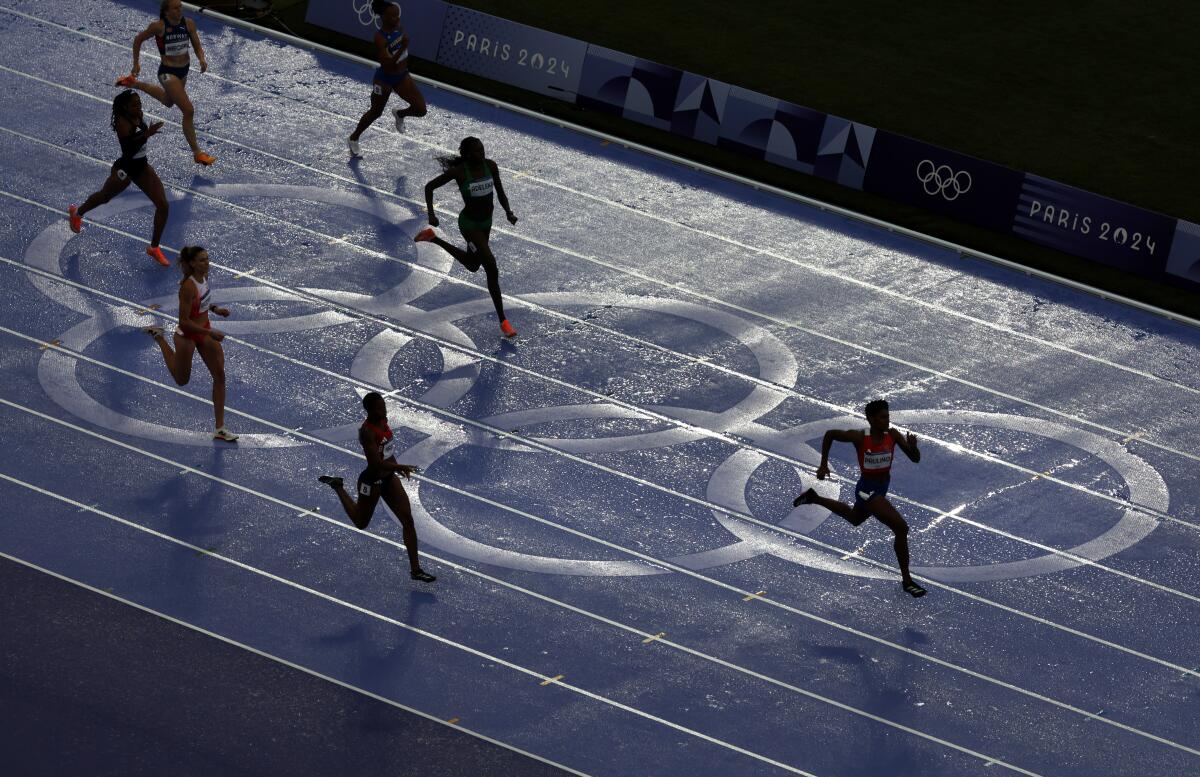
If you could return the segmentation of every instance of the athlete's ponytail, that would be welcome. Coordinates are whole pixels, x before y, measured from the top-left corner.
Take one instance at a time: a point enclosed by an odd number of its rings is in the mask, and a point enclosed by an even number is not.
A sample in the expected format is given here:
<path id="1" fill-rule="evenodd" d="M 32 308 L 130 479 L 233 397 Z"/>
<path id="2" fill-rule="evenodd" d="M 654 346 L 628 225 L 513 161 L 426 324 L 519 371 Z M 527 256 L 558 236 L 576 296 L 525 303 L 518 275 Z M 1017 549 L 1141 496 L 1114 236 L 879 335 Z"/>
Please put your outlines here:
<path id="1" fill-rule="evenodd" d="M 482 143 L 478 138 L 472 137 L 466 137 L 460 143 L 458 156 L 441 156 L 435 157 L 445 171 L 462 164 L 464 158 L 468 151 L 475 147 L 482 147 Z"/>
<path id="2" fill-rule="evenodd" d="M 193 246 L 186 246 L 181 249 L 179 257 L 179 266 L 185 278 L 190 276 L 193 272 L 191 265 L 198 253 L 206 251 L 202 246 L 195 245 Z"/>

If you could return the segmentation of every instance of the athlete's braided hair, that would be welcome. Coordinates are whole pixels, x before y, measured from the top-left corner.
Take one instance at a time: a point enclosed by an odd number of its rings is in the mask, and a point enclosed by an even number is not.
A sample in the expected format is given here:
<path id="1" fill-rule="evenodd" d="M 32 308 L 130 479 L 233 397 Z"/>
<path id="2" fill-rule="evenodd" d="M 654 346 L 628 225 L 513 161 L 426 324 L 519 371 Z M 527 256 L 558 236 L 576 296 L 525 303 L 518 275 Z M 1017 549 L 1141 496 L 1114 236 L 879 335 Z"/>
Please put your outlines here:
<path id="1" fill-rule="evenodd" d="M 887 411 L 889 408 L 887 401 L 882 399 L 878 399 L 870 402 L 864 407 L 864 413 L 868 418 L 873 416 L 882 411 Z"/>
<path id="2" fill-rule="evenodd" d="M 117 127 L 117 120 L 119 117 L 128 119 L 127 112 L 128 106 L 131 101 L 138 94 L 132 89 L 126 89 L 121 92 L 114 98 L 112 106 L 112 115 L 110 123 L 111 128 L 115 131 Z"/>
<path id="3" fill-rule="evenodd" d="M 477 146 L 482 146 L 482 141 L 474 137 L 466 137 L 460 143 L 458 156 L 438 156 L 437 160 L 445 171 L 462 164 L 464 157 L 469 150 Z"/>

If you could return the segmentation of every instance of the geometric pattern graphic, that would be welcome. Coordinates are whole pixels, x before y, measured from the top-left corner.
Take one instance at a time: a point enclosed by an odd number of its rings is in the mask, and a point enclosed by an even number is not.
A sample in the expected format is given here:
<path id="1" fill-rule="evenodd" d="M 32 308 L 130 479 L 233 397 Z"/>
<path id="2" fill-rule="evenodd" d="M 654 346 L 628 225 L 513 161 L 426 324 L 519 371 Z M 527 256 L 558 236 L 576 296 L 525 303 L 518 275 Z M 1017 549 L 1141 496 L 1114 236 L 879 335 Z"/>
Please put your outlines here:
<path id="1" fill-rule="evenodd" d="M 671 130 L 676 97 L 683 74 L 679 70 L 623 53 L 597 46 L 589 46 L 581 75 L 576 101 L 578 105 L 636 121 L 667 131 Z"/>
<path id="2" fill-rule="evenodd" d="M 784 166 L 805 173 L 812 174 L 826 114 L 738 87 L 731 87 L 723 118 L 718 147 Z"/>
<path id="3" fill-rule="evenodd" d="M 720 136 L 720 128 L 731 87 L 727 84 L 688 72 L 683 72 L 671 121 L 671 131 L 715 146 Z"/>
<path id="4" fill-rule="evenodd" d="M 868 125 L 857 123 L 828 114 L 823 128 L 816 157 L 814 173 L 819 176 L 846 186 L 861 190 L 876 132 L 875 128 Z"/>
<path id="5" fill-rule="evenodd" d="M 1166 267 L 1166 273 L 1200 284 L 1200 225 L 1180 219 L 1177 223 L 1174 239 Z"/>

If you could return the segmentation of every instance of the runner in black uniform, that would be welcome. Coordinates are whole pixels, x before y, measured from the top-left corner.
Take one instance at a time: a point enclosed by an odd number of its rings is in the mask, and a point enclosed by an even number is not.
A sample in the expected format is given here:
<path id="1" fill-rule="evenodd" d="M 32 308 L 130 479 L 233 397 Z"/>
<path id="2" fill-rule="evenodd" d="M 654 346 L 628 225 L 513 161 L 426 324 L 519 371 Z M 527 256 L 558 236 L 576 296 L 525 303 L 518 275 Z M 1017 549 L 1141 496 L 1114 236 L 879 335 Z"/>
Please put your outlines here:
<path id="1" fill-rule="evenodd" d="M 447 251 L 470 271 L 475 273 L 482 266 L 485 271 L 488 289 L 500 322 L 501 331 L 507 337 L 515 337 L 517 333 L 505 316 L 498 279 L 498 270 L 495 258 L 489 247 L 489 238 L 492 224 L 493 190 L 510 223 L 515 225 L 518 219 L 511 209 L 501 183 L 498 167 L 492 160 L 486 158 L 483 143 L 475 137 L 467 137 L 460 142 L 459 157 L 439 157 L 444 172 L 425 185 L 429 228 L 422 230 L 415 238 L 416 242 L 430 241 Z M 433 196 L 434 190 L 453 180 L 457 182 L 464 201 L 464 207 L 458 218 L 459 228 L 467 243 L 465 251 L 438 237 L 433 228 L 440 224 L 434 210 Z"/>
<path id="2" fill-rule="evenodd" d="M 208 166 L 217 160 L 199 148 L 194 127 L 194 107 L 186 91 L 186 81 L 190 68 L 189 45 L 195 49 L 202 73 L 208 71 L 206 57 L 193 21 L 183 17 L 181 0 L 161 0 L 159 18 L 151 22 L 147 28 L 136 36 L 133 45 L 133 62 L 130 74 L 117 79 L 116 85 L 140 90 L 153 97 L 167 107 L 178 106 L 182 115 L 182 128 L 185 138 L 193 153 L 195 162 Z M 161 85 L 149 84 L 136 80 L 140 70 L 140 51 L 143 43 L 151 37 L 155 38 L 161 57 L 157 78 Z"/>
<path id="3" fill-rule="evenodd" d="M 393 434 L 387 423 L 387 404 L 379 393 L 372 392 L 363 397 L 362 403 L 368 414 L 359 431 L 359 439 L 367 460 L 367 467 L 358 475 L 357 490 L 359 497 L 358 503 L 345 491 L 342 477 L 324 475 L 317 479 L 332 487 L 338 495 L 346 513 L 358 529 L 365 530 L 369 524 L 381 495 L 401 526 L 410 564 L 410 578 L 424 582 L 433 582 L 436 578 L 421 569 L 418 557 L 418 539 L 407 495 L 397 475 L 407 478 L 417 469 L 411 466 L 400 464 L 395 459 Z"/>
<path id="4" fill-rule="evenodd" d="M 131 88 L 119 93 L 113 102 L 111 124 L 118 137 L 122 153 L 120 158 L 112 165 L 110 174 L 100 190 L 90 195 L 81 206 L 70 205 L 69 220 L 71 231 L 78 233 L 82 227 L 82 216 L 89 211 L 109 201 L 123 191 L 131 182 L 136 184 L 155 205 L 154 225 L 152 239 L 145 252 L 163 266 L 170 264 L 158 246 L 168 217 L 169 207 L 161 181 L 146 157 L 145 144 L 149 137 L 157 133 L 163 125 L 161 121 L 148 125 L 144 119 L 139 96 Z"/>

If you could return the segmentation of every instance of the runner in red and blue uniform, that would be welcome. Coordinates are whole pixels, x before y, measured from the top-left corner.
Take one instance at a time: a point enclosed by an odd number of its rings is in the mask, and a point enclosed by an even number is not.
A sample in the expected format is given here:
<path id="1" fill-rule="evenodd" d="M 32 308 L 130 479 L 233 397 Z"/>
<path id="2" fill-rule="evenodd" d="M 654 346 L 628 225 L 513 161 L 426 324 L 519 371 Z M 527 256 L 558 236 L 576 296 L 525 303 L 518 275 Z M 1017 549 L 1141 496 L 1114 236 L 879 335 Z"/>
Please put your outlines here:
<path id="1" fill-rule="evenodd" d="M 173 337 L 174 347 L 166 341 L 163 327 L 154 326 L 142 330 L 154 339 L 159 347 L 168 370 L 178 385 L 189 383 L 194 355 L 198 350 L 212 377 L 213 387 L 212 393 L 215 423 L 214 439 L 234 443 L 239 437 L 226 428 L 224 417 L 226 393 L 225 358 L 221 342 L 225 336 L 223 332 L 212 328 L 208 315 L 210 311 L 224 318 L 229 316 L 230 311 L 212 303 L 208 281 L 209 259 L 207 251 L 201 246 L 186 246 L 180 250 L 179 266 L 184 275 L 179 291 L 179 320 Z"/>
<path id="2" fill-rule="evenodd" d="M 116 85 L 140 90 L 156 99 L 168 108 L 178 106 L 182 115 L 182 127 L 185 138 L 193 153 L 195 162 L 208 166 L 217 160 L 199 148 L 194 127 L 194 107 L 186 91 L 186 82 L 190 66 L 189 46 L 195 49 L 202 73 L 208 69 L 206 57 L 193 21 L 183 16 L 181 0 L 161 0 L 159 18 L 151 22 L 147 28 L 136 36 L 133 45 L 133 62 L 130 74 L 117 79 Z M 145 83 L 137 80 L 140 69 L 140 53 L 143 43 L 151 37 L 155 38 L 161 57 L 157 77 L 161 85 Z"/>
<path id="3" fill-rule="evenodd" d="M 419 117 L 426 116 L 427 108 L 423 96 L 408 71 L 408 37 L 399 23 L 401 13 L 399 4 L 382 0 L 372 0 L 372 10 L 380 19 L 381 28 L 373 35 L 379 67 L 374 71 L 370 109 L 362 115 L 354 131 L 347 140 L 351 155 L 355 157 L 361 157 L 359 139 L 369 126 L 382 115 L 385 106 L 393 90 L 409 104 L 405 109 L 397 108 L 392 110 L 397 131 L 403 133 L 404 119 L 409 116 Z"/>
<path id="4" fill-rule="evenodd" d="M 819 504 L 842 517 L 857 527 L 873 515 L 894 533 L 894 548 L 901 574 L 903 591 L 917 598 L 927 592 L 911 578 L 909 569 L 908 524 L 886 498 L 895 448 L 899 447 L 912 462 L 917 463 L 921 458 L 916 436 L 911 433 L 903 434 L 890 426 L 889 406 L 885 400 L 875 400 L 866 405 L 865 414 L 870 426 L 869 430 L 830 430 L 825 433 L 821 453 L 821 461 L 816 473 L 819 481 L 829 476 L 828 455 L 833 441 L 849 442 L 855 445 L 862 474 L 855 487 L 856 500 L 853 506 L 820 496 L 811 487 L 793 501 L 793 505 Z"/>
<path id="5" fill-rule="evenodd" d="M 367 460 L 367 466 L 358 476 L 356 489 L 359 496 L 357 503 L 346 491 L 342 477 L 325 475 L 318 477 L 319 481 L 332 487 L 337 494 L 347 515 L 358 529 L 365 530 L 370 523 L 381 495 L 401 525 L 404 542 L 410 562 L 410 578 L 423 582 L 433 582 L 437 578 L 421 569 L 418 556 L 418 540 L 407 494 L 397 475 L 407 479 L 416 471 L 415 467 L 397 463 L 394 452 L 394 435 L 387 422 L 387 404 L 379 393 L 371 392 L 363 397 L 362 403 L 368 415 L 359 431 L 359 440 Z"/>

